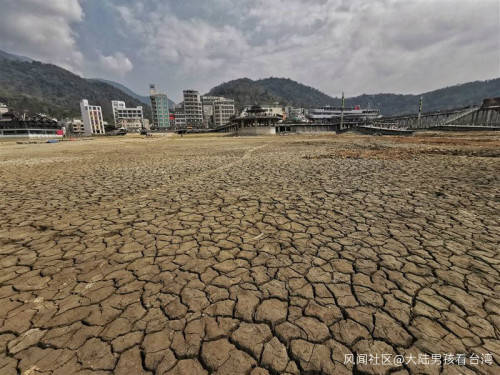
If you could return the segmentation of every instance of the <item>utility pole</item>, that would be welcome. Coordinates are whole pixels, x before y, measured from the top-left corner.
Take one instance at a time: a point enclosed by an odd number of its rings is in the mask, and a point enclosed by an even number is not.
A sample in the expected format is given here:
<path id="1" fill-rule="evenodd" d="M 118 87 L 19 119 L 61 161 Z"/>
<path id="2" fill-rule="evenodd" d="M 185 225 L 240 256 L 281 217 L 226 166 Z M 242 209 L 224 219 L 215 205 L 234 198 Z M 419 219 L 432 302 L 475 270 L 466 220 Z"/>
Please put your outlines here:
<path id="1" fill-rule="evenodd" d="M 340 130 L 344 129 L 343 128 L 344 109 L 345 100 L 344 99 L 344 93 L 342 90 L 342 94 L 341 111 L 341 115 Z"/>
<path id="2" fill-rule="evenodd" d="M 421 117 L 422 111 L 423 97 L 421 96 L 419 100 L 419 105 L 418 120 L 417 127 L 420 128 L 421 126 Z"/>

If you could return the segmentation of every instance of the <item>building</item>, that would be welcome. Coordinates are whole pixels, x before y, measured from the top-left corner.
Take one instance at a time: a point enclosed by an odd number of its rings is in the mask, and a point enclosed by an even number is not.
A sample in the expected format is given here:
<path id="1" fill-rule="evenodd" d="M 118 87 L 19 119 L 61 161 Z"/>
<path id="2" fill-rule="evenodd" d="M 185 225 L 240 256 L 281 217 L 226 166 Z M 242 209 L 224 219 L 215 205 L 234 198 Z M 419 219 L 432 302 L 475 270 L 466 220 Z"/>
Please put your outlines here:
<path id="1" fill-rule="evenodd" d="M 286 120 L 292 122 L 307 122 L 308 120 L 306 116 L 306 112 L 304 108 L 286 107 L 285 110 L 286 116 Z"/>
<path id="2" fill-rule="evenodd" d="M 283 106 L 278 103 L 272 103 L 274 104 L 267 105 L 263 105 L 262 108 L 266 110 L 266 114 L 271 115 L 281 116 L 283 119 L 286 118 L 286 114 L 285 109 Z"/>
<path id="3" fill-rule="evenodd" d="M 222 97 L 212 96 L 202 96 L 203 116 L 203 127 L 208 128 L 215 128 L 227 124 L 232 116 L 234 116 L 235 112 L 234 100 Z"/>
<path id="4" fill-rule="evenodd" d="M 73 119 L 71 123 L 71 130 L 73 134 L 78 135 L 82 135 L 85 133 L 84 126 L 84 125 L 81 119 Z"/>
<path id="5" fill-rule="evenodd" d="M 186 121 L 186 127 L 199 128 L 203 128 L 203 114 L 202 103 L 199 92 L 195 90 L 183 90 L 184 104 L 184 110 Z"/>
<path id="6" fill-rule="evenodd" d="M 80 103 L 81 114 L 84 126 L 84 131 L 85 135 L 101 134 L 105 134 L 105 130 L 104 123 L 102 115 L 102 110 L 101 106 L 93 106 L 89 104 L 87 99 L 83 99 Z"/>
<path id="7" fill-rule="evenodd" d="M 213 96 L 202 96 L 201 99 L 202 103 L 203 117 L 203 127 L 206 128 L 215 128 L 215 123 L 214 114 L 215 104 L 220 98 L 221 97 Z"/>
<path id="8" fill-rule="evenodd" d="M 214 107 L 214 126 L 217 127 L 221 126 L 226 125 L 235 114 L 235 109 L 234 100 L 221 97 L 218 101 L 215 102 Z"/>
<path id="9" fill-rule="evenodd" d="M 152 112 L 152 117 L 153 123 L 152 128 L 159 130 L 166 130 L 170 128 L 170 119 L 168 98 L 166 94 L 161 93 L 157 92 L 154 84 L 150 84 L 150 96 Z"/>
<path id="10" fill-rule="evenodd" d="M 206 96 L 204 96 L 200 99 L 202 100 L 203 122 L 203 128 L 214 128 L 214 103 L 212 99 L 216 97 Z"/>
<path id="11" fill-rule="evenodd" d="M 5 112 L 0 119 L 0 138 L 62 138 L 64 135 L 63 127 L 55 120 L 50 118 L 38 115 L 30 116 L 26 116 L 26 114 L 20 115 L 10 112 Z"/>
<path id="12" fill-rule="evenodd" d="M 186 128 L 186 116 L 184 111 L 184 107 L 183 103 L 181 103 L 175 107 L 174 112 L 174 120 L 175 128 L 178 129 L 182 129 Z"/>
<path id="13" fill-rule="evenodd" d="M 5 112 L 6 114 L 9 110 L 7 105 L 5 104 L 0 102 L 0 118 Z"/>
<path id="14" fill-rule="evenodd" d="M 112 106 L 114 121 L 115 128 L 124 128 L 130 132 L 138 132 L 144 126 L 143 119 L 143 107 L 139 106 L 134 108 L 127 108 L 124 101 L 112 101 Z"/>
<path id="15" fill-rule="evenodd" d="M 323 122 L 321 123 L 340 121 L 341 118 L 347 122 L 355 122 L 373 120 L 381 117 L 379 109 L 361 109 L 360 106 L 350 107 L 341 107 L 325 106 L 320 108 L 313 108 L 308 110 L 307 115 L 308 119 L 314 122 Z"/>
<path id="16" fill-rule="evenodd" d="M 83 121 L 80 119 L 75 118 L 71 119 L 65 119 L 61 121 L 61 125 L 65 127 L 66 128 L 68 133 L 74 135 L 84 135 L 85 133 Z"/>
<path id="17" fill-rule="evenodd" d="M 275 104 L 265 104 L 259 105 L 260 110 L 262 110 L 265 115 L 268 116 L 276 116 L 281 118 L 282 119 L 286 118 L 286 113 L 285 108 L 278 103 L 273 103 Z M 241 112 L 240 117 L 244 117 L 248 115 L 248 110 L 254 107 L 256 107 L 252 105 L 247 105 L 249 106 L 244 107 L 243 111 Z"/>
<path id="18" fill-rule="evenodd" d="M 276 134 L 276 125 L 282 121 L 282 116 L 270 113 L 268 109 L 258 105 L 253 105 L 253 106 L 245 108 L 245 111 L 239 116 L 232 120 L 236 131 L 240 135 L 267 135 Z"/>

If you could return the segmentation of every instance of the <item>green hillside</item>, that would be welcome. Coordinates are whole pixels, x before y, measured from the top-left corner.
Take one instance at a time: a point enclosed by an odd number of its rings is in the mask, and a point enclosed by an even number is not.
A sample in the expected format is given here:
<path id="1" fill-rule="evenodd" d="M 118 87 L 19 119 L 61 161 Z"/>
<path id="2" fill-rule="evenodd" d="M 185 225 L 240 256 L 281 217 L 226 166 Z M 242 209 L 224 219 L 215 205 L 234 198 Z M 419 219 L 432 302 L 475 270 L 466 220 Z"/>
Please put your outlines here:
<path id="1" fill-rule="evenodd" d="M 500 96 L 500 78 L 490 80 L 472 82 L 448 87 L 420 94 L 412 95 L 388 94 L 384 93 L 370 95 L 364 94 L 356 97 L 346 98 L 346 106 L 359 105 L 363 108 L 379 108 L 384 115 L 394 115 L 418 112 L 418 103 L 420 96 L 423 96 L 424 111 L 444 110 L 476 104 L 480 104 L 484 98 Z M 219 95 L 233 98 L 239 108 L 249 104 L 278 102 L 282 104 L 308 108 L 327 105 L 335 105 L 340 106 L 342 99 L 329 96 L 314 88 L 307 86 L 286 78 L 271 78 L 253 81 L 247 78 L 234 80 L 217 86 L 210 90 L 209 95 Z"/>
<path id="2" fill-rule="evenodd" d="M 111 100 L 124 100 L 128 106 L 144 106 L 145 115 L 149 117 L 150 109 L 137 99 L 125 93 L 112 85 L 94 80 L 87 80 L 55 65 L 41 63 L 36 61 L 30 62 L 4 58 L 0 57 L 0 101 L 8 104 L 9 108 L 18 112 L 27 111 L 31 113 L 45 113 L 58 118 L 69 117 L 80 117 L 79 101 L 83 98 L 88 99 L 91 104 L 102 106 L 104 119 L 111 123 L 112 117 Z"/>
<path id="3" fill-rule="evenodd" d="M 242 78 L 225 83 L 224 83 L 211 89 L 208 95 L 222 96 L 234 99 L 236 106 L 240 109 L 245 105 L 279 102 L 283 102 L 283 98 L 273 94 L 262 85 L 257 82 L 247 78 Z"/>
<path id="4" fill-rule="evenodd" d="M 286 101 L 286 103 L 294 106 L 310 108 L 310 107 L 326 105 L 332 103 L 333 99 L 329 96 L 318 90 L 312 87 L 304 85 L 287 78 L 272 78 L 263 79 L 256 81 L 258 85 L 262 86 L 270 93 Z"/>

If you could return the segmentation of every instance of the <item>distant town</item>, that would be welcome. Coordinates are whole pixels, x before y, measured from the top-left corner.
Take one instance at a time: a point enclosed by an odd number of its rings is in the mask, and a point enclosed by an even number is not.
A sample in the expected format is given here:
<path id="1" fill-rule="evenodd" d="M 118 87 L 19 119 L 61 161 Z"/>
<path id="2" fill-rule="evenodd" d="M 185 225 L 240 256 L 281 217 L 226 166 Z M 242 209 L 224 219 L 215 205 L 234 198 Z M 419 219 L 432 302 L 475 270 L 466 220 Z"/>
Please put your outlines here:
<path id="1" fill-rule="evenodd" d="M 343 114 L 346 120 L 353 117 L 366 120 L 381 117 L 380 113 L 377 109 L 363 110 L 358 106 L 351 108 L 337 108 L 328 106 L 315 109 L 307 109 L 280 105 L 280 103 L 250 104 L 237 111 L 234 100 L 220 96 L 202 95 L 196 90 L 188 89 L 183 91 L 183 101 L 172 108 L 169 105 L 167 94 L 157 89 L 155 84 L 150 84 L 150 96 L 152 115 L 151 121 L 144 117 L 143 106 L 127 107 L 124 101 L 112 101 L 112 106 L 114 123 L 112 130 L 119 134 L 153 131 L 157 132 L 219 129 L 232 123 L 240 123 L 245 127 L 253 118 L 258 118 L 258 125 L 268 125 L 289 122 L 302 123 L 327 122 Z M 87 99 L 83 99 L 80 104 L 82 119 L 74 119 L 66 124 L 73 134 L 80 135 L 95 135 L 106 134 L 106 128 L 110 129 L 103 119 L 101 106 L 90 105 Z"/>
<path id="2" fill-rule="evenodd" d="M 383 117 L 378 109 L 363 109 L 358 105 L 351 107 L 346 107 L 342 96 L 342 105 L 338 107 L 327 105 L 314 108 L 303 108 L 283 105 L 278 102 L 272 103 L 248 104 L 237 110 L 233 99 L 220 96 L 202 95 L 196 90 L 188 89 L 183 91 L 183 101 L 171 107 L 166 93 L 158 90 L 155 84 L 150 84 L 151 119 L 146 118 L 143 106 L 127 107 L 126 102 L 119 100 L 111 100 L 113 119 L 111 124 L 104 120 L 101 106 L 90 103 L 88 99 L 82 98 L 80 102 L 81 118 L 56 119 L 41 113 L 33 115 L 10 112 L 7 105 L 0 103 L 0 137 L 50 137 L 78 136 L 121 135 L 136 133 L 144 134 L 174 132 L 180 133 L 191 132 L 230 132 L 242 135 L 268 135 L 291 132 L 295 133 L 343 131 L 353 128 L 371 133 L 378 130 L 396 134 L 410 134 L 414 129 L 447 126 L 499 127 L 500 123 L 500 98 L 484 99 L 482 106 L 470 106 L 444 111 L 437 111 L 426 113 L 422 112 L 422 98 L 418 104 L 418 113 L 403 116 Z"/>
<path id="3" fill-rule="evenodd" d="M 5 104 L 0 104 L 0 113 L 4 116 L 3 136 L 19 136 L 24 134 L 29 135 L 60 135 L 61 131 L 76 136 L 90 136 L 95 135 L 137 133 L 150 131 L 161 132 L 185 130 L 204 130 L 217 129 L 238 121 L 244 124 L 257 117 L 260 125 L 274 124 L 288 122 L 308 123 L 317 122 L 327 122 L 343 114 L 346 119 L 350 117 L 369 119 L 380 117 L 379 111 L 375 109 L 363 110 L 358 106 L 351 108 L 337 108 L 328 106 L 315 109 L 308 109 L 289 106 L 284 106 L 279 103 L 249 104 L 237 112 L 233 99 L 218 96 L 202 95 L 196 90 L 188 89 L 183 91 L 183 101 L 172 108 L 169 105 L 167 94 L 157 89 L 155 84 L 150 84 L 151 119 L 145 118 L 143 106 L 128 107 L 124 101 L 112 100 L 113 123 L 109 124 L 104 120 L 101 106 L 94 105 L 84 98 L 80 101 L 81 118 L 63 119 L 50 118 L 43 114 L 19 118 L 10 113 Z M 5 128 L 5 119 L 15 122 L 24 121 L 26 126 Z"/>

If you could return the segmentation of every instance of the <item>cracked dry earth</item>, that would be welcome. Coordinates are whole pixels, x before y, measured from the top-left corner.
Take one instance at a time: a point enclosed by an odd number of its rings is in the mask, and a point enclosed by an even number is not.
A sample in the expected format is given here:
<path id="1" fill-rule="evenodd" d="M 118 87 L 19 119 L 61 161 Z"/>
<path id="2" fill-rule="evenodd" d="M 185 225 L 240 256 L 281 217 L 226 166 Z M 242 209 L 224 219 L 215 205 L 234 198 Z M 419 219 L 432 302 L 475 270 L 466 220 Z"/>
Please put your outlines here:
<path id="1" fill-rule="evenodd" d="M 218 137 L 107 138 L 55 144 L 21 145 L 0 142 L 0 374 L 260 374 L 498 374 L 500 369 L 499 140 L 497 133 L 424 134 L 410 138 L 343 135 L 246 138 Z M 492 354 L 492 364 L 418 364 L 410 361 L 402 365 L 349 362 L 344 359 L 350 354 L 357 358 L 366 353 L 411 356 L 439 353 Z"/>

